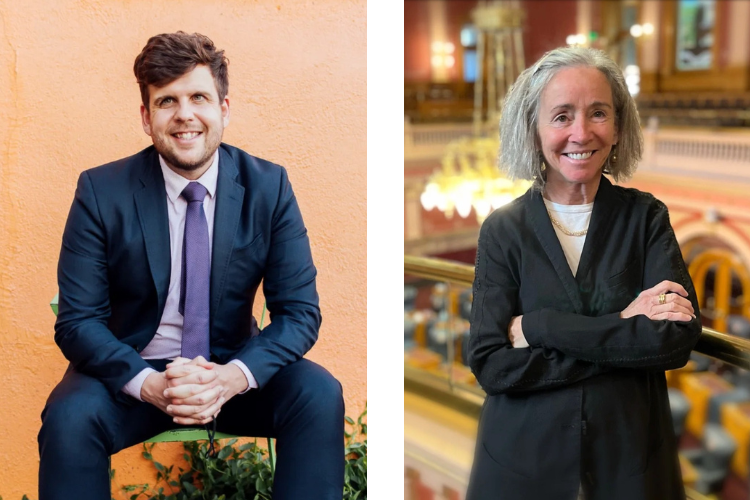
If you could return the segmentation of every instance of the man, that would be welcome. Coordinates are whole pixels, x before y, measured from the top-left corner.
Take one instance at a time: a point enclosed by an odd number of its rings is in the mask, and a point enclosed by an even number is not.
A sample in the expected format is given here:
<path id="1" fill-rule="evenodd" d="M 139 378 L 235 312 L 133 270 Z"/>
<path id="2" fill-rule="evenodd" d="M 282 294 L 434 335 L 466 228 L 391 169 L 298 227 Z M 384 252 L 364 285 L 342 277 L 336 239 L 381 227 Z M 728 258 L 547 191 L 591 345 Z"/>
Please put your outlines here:
<path id="1" fill-rule="evenodd" d="M 108 456 L 179 425 L 203 425 L 216 418 L 216 430 L 243 435 L 276 437 L 278 456 L 274 488 L 274 499 L 341 499 L 343 487 L 343 401 L 340 383 L 321 367 L 302 358 L 316 340 L 321 319 L 315 282 L 316 274 L 303 221 L 284 169 L 220 142 L 229 118 L 227 59 L 206 36 L 180 32 L 152 37 L 135 61 L 134 70 L 142 95 L 142 126 L 154 144 L 133 156 L 81 173 L 64 233 L 58 269 L 59 309 L 55 339 L 71 366 L 53 391 L 41 416 L 39 499 L 109 499 Z M 252 305 L 260 280 L 272 323 L 260 333 L 252 316 Z"/>

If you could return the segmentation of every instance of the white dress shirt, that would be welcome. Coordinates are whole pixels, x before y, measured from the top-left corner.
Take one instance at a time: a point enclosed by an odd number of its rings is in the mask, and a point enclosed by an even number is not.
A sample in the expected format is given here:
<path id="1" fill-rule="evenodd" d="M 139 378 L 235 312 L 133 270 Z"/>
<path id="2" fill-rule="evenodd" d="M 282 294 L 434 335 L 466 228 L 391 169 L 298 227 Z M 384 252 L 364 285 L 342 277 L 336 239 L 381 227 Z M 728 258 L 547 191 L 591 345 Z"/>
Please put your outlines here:
<path id="1" fill-rule="evenodd" d="M 155 336 L 140 354 L 145 359 L 173 359 L 180 356 L 183 321 L 183 316 L 179 312 L 179 304 L 181 288 L 181 270 L 185 220 L 188 202 L 180 195 L 190 181 L 171 170 L 166 164 L 160 154 L 159 160 L 166 186 L 171 258 L 171 272 L 168 293 L 162 317 Z M 213 231 L 217 183 L 219 167 L 219 154 L 217 149 L 210 167 L 197 181 L 208 190 L 203 205 L 208 226 L 209 244 L 209 259 L 212 252 Z M 141 401 L 141 389 L 146 377 L 157 370 L 146 368 L 127 383 L 121 391 Z M 244 373 L 248 382 L 248 389 L 257 388 L 257 383 L 251 372 L 242 361 L 235 359 L 229 362 L 236 364 Z"/>

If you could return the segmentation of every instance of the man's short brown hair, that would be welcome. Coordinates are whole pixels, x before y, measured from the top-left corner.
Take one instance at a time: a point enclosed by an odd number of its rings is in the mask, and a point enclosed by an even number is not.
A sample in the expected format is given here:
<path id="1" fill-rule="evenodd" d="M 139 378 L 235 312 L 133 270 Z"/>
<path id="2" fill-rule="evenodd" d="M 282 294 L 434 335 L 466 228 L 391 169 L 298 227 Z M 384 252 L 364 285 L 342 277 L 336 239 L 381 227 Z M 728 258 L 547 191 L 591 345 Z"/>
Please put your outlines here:
<path id="1" fill-rule="evenodd" d="M 209 68 L 214 79 L 220 102 L 224 99 L 228 92 L 228 62 L 223 50 L 217 50 L 212 41 L 207 37 L 197 33 L 189 34 L 179 31 L 175 33 L 162 34 L 151 37 L 141 52 L 136 58 L 134 65 L 134 72 L 139 85 L 143 104 L 148 110 L 149 106 L 149 97 L 148 86 L 153 85 L 159 88 L 169 84 L 192 70 L 198 65 L 204 65 Z"/>

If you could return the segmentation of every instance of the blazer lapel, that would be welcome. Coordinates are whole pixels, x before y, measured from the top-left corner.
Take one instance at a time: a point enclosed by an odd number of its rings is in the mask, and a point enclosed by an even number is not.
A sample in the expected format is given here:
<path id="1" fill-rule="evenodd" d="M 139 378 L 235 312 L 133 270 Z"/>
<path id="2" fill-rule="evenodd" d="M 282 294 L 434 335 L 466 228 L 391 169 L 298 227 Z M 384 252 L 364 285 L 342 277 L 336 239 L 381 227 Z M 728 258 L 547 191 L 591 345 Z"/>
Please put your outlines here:
<path id="1" fill-rule="evenodd" d="M 163 313 L 169 286 L 171 267 L 170 242 L 165 184 L 158 160 L 158 154 L 153 150 L 144 163 L 144 167 L 140 177 L 142 188 L 134 193 L 134 200 L 144 239 L 148 263 L 157 293 L 158 307 L 158 318 Z"/>
<path id="2" fill-rule="evenodd" d="M 542 195 L 539 191 L 532 190 L 530 193 L 528 213 L 532 228 L 554 268 L 561 282 L 577 313 L 582 313 L 583 305 L 577 284 L 571 271 L 562 248 L 553 227 L 546 209 Z"/>
<path id="3" fill-rule="evenodd" d="M 593 210 L 589 226 L 575 279 L 578 284 L 583 283 L 591 265 L 592 261 L 596 256 L 597 247 L 601 248 L 608 239 L 608 234 L 611 227 L 611 220 L 616 193 L 610 181 L 603 174 L 595 198 Z"/>
<path id="4" fill-rule="evenodd" d="M 220 153 L 214 221 L 212 258 L 211 267 L 211 288 L 210 292 L 211 316 L 213 317 L 221 298 L 227 270 L 233 247 L 233 244 L 239 223 L 244 195 L 244 188 L 235 181 L 238 174 L 238 170 L 231 156 L 223 148 L 219 148 Z"/>

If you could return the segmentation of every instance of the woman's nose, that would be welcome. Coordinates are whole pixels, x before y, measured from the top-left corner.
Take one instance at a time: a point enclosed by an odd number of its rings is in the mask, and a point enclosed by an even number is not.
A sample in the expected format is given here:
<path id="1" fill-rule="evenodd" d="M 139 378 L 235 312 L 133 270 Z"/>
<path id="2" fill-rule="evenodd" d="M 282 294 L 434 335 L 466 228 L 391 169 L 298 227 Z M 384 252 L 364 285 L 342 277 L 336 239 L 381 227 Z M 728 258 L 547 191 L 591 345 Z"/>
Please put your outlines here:
<path id="1" fill-rule="evenodd" d="M 574 142 L 584 143 L 591 139 L 591 125 L 587 119 L 583 118 L 575 119 L 571 132 L 571 140 Z"/>

